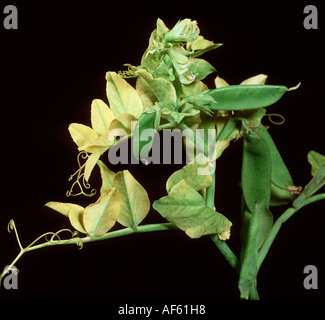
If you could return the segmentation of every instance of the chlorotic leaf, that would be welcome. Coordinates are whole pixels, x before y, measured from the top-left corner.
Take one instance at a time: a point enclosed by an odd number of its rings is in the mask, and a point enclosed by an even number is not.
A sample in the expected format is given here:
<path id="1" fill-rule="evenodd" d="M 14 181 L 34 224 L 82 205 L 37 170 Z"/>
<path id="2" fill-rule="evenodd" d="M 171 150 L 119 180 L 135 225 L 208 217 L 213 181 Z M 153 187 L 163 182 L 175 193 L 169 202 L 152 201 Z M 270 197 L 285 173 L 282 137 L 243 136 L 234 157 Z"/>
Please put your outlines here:
<path id="1" fill-rule="evenodd" d="M 99 199 L 95 203 L 91 204 L 85 208 L 83 218 L 83 222 L 85 229 L 90 236 L 94 237 L 98 237 L 103 235 L 109 231 L 114 225 L 118 218 L 120 211 L 120 195 L 119 191 L 115 188 L 111 188 L 108 192 L 101 195 Z"/>
<path id="2" fill-rule="evenodd" d="M 68 129 L 73 140 L 79 148 L 79 150 L 83 148 L 94 140 L 98 138 L 98 134 L 91 128 L 82 124 L 75 123 L 71 123 L 73 124 L 70 124 Z"/>
<path id="3" fill-rule="evenodd" d="M 137 118 L 139 118 L 143 110 L 142 102 L 136 90 L 119 75 L 114 72 L 107 72 L 106 75 L 107 84 L 106 91 L 110 106 L 111 109 L 116 117 L 119 115 L 128 113 L 131 114 Z"/>
<path id="4" fill-rule="evenodd" d="M 143 80 L 147 82 L 148 86 L 151 88 L 152 92 L 157 98 L 157 99 L 160 103 L 169 104 L 175 104 L 176 102 L 176 92 L 174 87 L 171 82 L 167 80 L 162 78 L 158 78 L 154 79 L 150 73 L 143 70 L 138 70 L 137 72 L 139 76 L 143 78 Z"/>
<path id="5" fill-rule="evenodd" d="M 70 203 L 54 202 L 49 202 L 44 206 L 46 206 L 68 217 L 72 226 L 78 231 L 84 233 L 86 233 L 85 229 L 84 229 L 82 221 L 82 217 L 84 212 L 84 208 L 81 206 L 74 204 Z"/>
<path id="6" fill-rule="evenodd" d="M 140 224 L 142 220 L 146 217 L 150 209 L 150 203 L 148 195 L 145 189 L 141 185 L 131 174 L 128 170 L 124 170 L 117 173 L 114 178 L 112 185 L 113 188 L 117 188 L 120 193 L 120 214 L 118 220 L 119 223 L 126 227 L 134 228 Z"/>
<path id="7" fill-rule="evenodd" d="M 138 77 L 136 84 L 136 90 L 142 102 L 144 109 L 144 110 L 155 105 L 155 102 L 157 102 L 157 98 L 150 86 L 142 77 Z"/>
<path id="8" fill-rule="evenodd" d="M 88 158 L 85 165 L 84 177 L 86 181 L 88 181 L 92 171 L 101 155 L 101 153 L 99 152 L 94 152 L 96 153 L 92 153 Z"/>
<path id="9" fill-rule="evenodd" d="M 217 234 L 221 235 L 221 239 L 229 238 L 230 228 L 232 224 L 226 217 L 206 206 L 205 201 L 199 193 L 183 180 L 182 180 L 172 188 L 168 196 L 166 196 L 154 202 L 153 207 L 156 210 L 165 218 L 170 222 L 176 225 L 180 229 L 186 232 L 187 235 L 192 238 L 198 238 L 204 235 L 213 234 Z"/>
<path id="10" fill-rule="evenodd" d="M 209 170 L 209 160 L 201 153 L 194 159 L 186 165 L 181 169 L 173 173 L 168 179 L 166 185 L 167 192 L 169 193 L 173 187 L 177 184 L 182 180 L 183 180 L 193 188 L 197 191 L 210 187 L 212 184 L 212 179 Z"/>
<path id="11" fill-rule="evenodd" d="M 264 85 L 266 81 L 268 76 L 264 74 L 258 74 L 258 75 L 251 77 L 241 82 L 240 85 Z"/>
<path id="12" fill-rule="evenodd" d="M 49 202 L 45 204 L 45 206 L 54 210 L 68 217 L 69 216 L 69 212 L 71 209 L 72 208 L 76 208 L 74 209 L 79 210 L 80 208 L 84 209 L 78 205 L 70 203 L 54 202 Z"/>
<path id="13" fill-rule="evenodd" d="M 218 76 L 217 76 L 214 81 L 215 83 L 216 88 L 219 88 L 229 86 L 229 84 L 222 78 Z"/>
<path id="14" fill-rule="evenodd" d="M 85 151 L 89 153 L 103 153 L 107 150 L 112 146 L 116 144 L 117 142 L 109 139 L 108 135 L 103 135 L 99 137 L 98 137 L 92 141 L 82 147 L 79 147 L 80 152 L 81 151 Z"/>
<path id="15" fill-rule="evenodd" d="M 100 160 L 98 160 L 97 163 L 100 169 L 100 172 L 102 181 L 102 185 L 100 191 L 100 193 L 101 195 L 107 192 L 111 187 L 114 178 L 116 173 L 112 171 Z"/>
<path id="16" fill-rule="evenodd" d="M 91 106 L 91 119 L 92 127 L 100 137 L 102 135 L 108 134 L 108 130 L 111 122 L 115 117 L 112 111 L 102 100 L 98 99 L 94 99 Z"/>

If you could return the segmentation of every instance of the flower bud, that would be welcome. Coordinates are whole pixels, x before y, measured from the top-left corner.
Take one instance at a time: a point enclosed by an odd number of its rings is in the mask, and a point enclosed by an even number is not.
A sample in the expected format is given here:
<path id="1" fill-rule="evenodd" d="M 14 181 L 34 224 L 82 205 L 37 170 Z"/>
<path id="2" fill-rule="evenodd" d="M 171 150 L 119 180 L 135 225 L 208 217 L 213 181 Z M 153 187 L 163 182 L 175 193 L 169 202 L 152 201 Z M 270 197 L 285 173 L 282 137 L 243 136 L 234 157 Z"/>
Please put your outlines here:
<path id="1" fill-rule="evenodd" d="M 164 38 L 164 42 L 166 43 L 171 42 L 193 42 L 198 36 L 200 31 L 197 25 L 197 21 L 192 21 L 189 19 L 183 19 L 185 20 L 178 21 L 174 28 L 165 34 Z"/>

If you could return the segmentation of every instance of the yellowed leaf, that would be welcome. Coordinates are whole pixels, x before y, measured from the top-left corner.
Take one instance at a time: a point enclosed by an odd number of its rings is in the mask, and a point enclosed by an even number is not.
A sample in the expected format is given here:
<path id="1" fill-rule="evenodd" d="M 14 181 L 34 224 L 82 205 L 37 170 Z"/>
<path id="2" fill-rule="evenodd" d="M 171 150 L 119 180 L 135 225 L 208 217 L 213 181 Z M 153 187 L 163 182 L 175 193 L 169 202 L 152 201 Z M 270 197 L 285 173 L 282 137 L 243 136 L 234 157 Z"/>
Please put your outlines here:
<path id="1" fill-rule="evenodd" d="M 222 78 L 218 76 L 215 79 L 215 84 L 216 88 L 220 88 L 222 87 L 229 86 L 229 84 Z"/>
<path id="2" fill-rule="evenodd" d="M 111 123 L 109 128 L 109 132 L 112 132 L 114 129 L 114 135 L 122 136 L 131 134 L 132 129 L 132 125 L 135 127 L 137 119 L 132 115 L 130 114 L 123 114 L 116 117 Z"/>
<path id="3" fill-rule="evenodd" d="M 120 212 L 120 195 L 119 191 L 115 188 L 111 188 L 108 192 L 100 196 L 100 198 L 94 203 L 86 207 L 84 213 L 83 218 L 83 222 L 85 229 L 90 236 L 94 237 L 98 237 L 103 235 L 109 231 L 113 227 L 117 220 Z"/>
<path id="4" fill-rule="evenodd" d="M 148 213 L 150 209 L 150 203 L 147 192 L 135 178 L 131 174 L 128 170 L 124 170 L 117 173 L 114 178 L 112 185 L 113 188 L 117 188 L 120 192 L 121 201 L 121 208 L 120 215 L 118 219 L 119 223 L 126 227 L 135 227 L 145 218 Z"/>
<path id="5" fill-rule="evenodd" d="M 78 231 L 82 233 L 87 233 L 83 225 L 83 220 L 84 208 L 80 206 L 76 207 L 72 207 L 69 212 L 69 219 L 72 226 Z"/>
<path id="6" fill-rule="evenodd" d="M 116 143 L 115 141 L 112 141 L 108 139 L 108 135 L 104 135 L 99 137 L 98 137 L 92 141 L 82 147 L 79 147 L 80 152 L 81 151 L 85 151 L 91 153 L 103 153 Z"/>
<path id="7" fill-rule="evenodd" d="M 260 74 L 255 76 L 254 76 L 247 79 L 240 83 L 240 85 L 264 85 L 266 81 L 268 76 L 264 74 Z"/>
<path id="8" fill-rule="evenodd" d="M 69 217 L 70 222 L 75 229 L 80 232 L 85 233 L 87 233 L 86 232 L 82 224 L 82 216 L 84 212 L 84 208 L 81 206 L 74 204 L 70 203 L 54 202 L 49 202 L 44 205 L 46 206 L 68 217 Z"/>
<path id="9" fill-rule="evenodd" d="M 138 77 L 136 84 L 136 90 L 142 102 L 144 110 L 147 108 L 152 107 L 157 101 L 157 97 L 156 97 L 148 83 L 141 77 Z"/>
<path id="10" fill-rule="evenodd" d="M 116 173 L 112 171 L 100 160 L 99 159 L 97 163 L 100 169 L 102 184 L 100 192 L 102 194 L 106 193 L 111 187 L 114 178 L 116 174 Z"/>
<path id="11" fill-rule="evenodd" d="M 112 111 L 107 105 L 106 103 L 99 99 L 94 99 L 91 106 L 91 119 L 92 127 L 100 137 L 102 135 L 108 134 L 108 130 L 111 122 L 115 117 Z"/>
<path id="12" fill-rule="evenodd" d="M 98 134 L 91 128 L 82 124 L 75 123 L 71 123 L 73 124 L 70 124 L 68 129 L 73 140 L 77 145 L 79 150 L 80 150 L 88 144 L 92 142 L 94 140 L 98 138 Z"/>
<path id="13" fill-rule="evenodd" d="M 134 115 L 138 119 L 143 111 L 143 106 L 140 98 L 136 90 L 118 74 L 114 72 L 107 72 L 106 75 L 107 84 L 106 89 L 107 97 L 109 101 L 110 107 L 116 117 L 119 115 L 128 113 Z"/>
<path id="14" fill-rule="evenodd" d="M 96 153 L 92 153 L 88 158 L 85 165 L 84 176 L 85 180 L 88 181 L 92 171 L 97 162 L 101 155 L 101 153 L 99 152 L 94 152 Z"/>

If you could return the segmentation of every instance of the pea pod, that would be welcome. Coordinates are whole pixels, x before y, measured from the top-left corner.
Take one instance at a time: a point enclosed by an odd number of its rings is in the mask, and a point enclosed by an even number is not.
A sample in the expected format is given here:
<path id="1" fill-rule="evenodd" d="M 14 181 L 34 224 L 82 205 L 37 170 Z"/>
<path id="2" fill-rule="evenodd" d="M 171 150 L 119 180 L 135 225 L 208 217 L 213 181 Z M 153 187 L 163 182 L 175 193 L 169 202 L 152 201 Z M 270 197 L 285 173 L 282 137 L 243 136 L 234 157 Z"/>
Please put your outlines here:
<path id="1" fill-rule="evenodd" d="M 286 204 L 293 200 L 296 197 L 288 190 L 294 188 L 293 181 L 289 171 L 286 166 L 272 138 L 266 129 L 262 124 L 259 130 L 257 130 L 257 134 L 264 140 L 267 146 L 270 153 L 271 163 L 271 198 L 270 205 L 274 206 Z"/>
<path id="2" fill-rule="evenodd" d="M 271 159 L 269 150 L 264 140 L 258 136 L 256 132 L 245 133 L 243 137 L 244 138 L 243 145 L 242 175 L 242 190 L 246 205 L 251 213 L 254 213 L 256 203 L 259 202 L 264 201 L 266 208 L 268 208 L 270 203 L 271 177 Z"/>
<path id="3" fill-rule="evenodd" d="M 132 147 L 134 156 L 139 160 L 145 159 L 148 155 L 152 147 L 153 142 L 155 133 L 159 125 L 161 115 L 161 111 L 158 106 L 154 106 L 147 109 L 142 114 L 136 124 L 133 137 L 133 142 Z M 148 130 L 148 137 L 143 131 Z M 152 140 L 148 141 L 148 139 L 149 138 Z"/>
<path id="4" fill-rule="evenodd" d="M 210 107 L 213 110 L 222 110 L 233 111 L 255 109 L 266 107 L 271 105 L 278 101 L 288 89 L 288 88 L 284 86 L 270 85 L 232 85 L 210 90 L 205 93 L 213 98 L 218 104 L 211 104 Z"/>

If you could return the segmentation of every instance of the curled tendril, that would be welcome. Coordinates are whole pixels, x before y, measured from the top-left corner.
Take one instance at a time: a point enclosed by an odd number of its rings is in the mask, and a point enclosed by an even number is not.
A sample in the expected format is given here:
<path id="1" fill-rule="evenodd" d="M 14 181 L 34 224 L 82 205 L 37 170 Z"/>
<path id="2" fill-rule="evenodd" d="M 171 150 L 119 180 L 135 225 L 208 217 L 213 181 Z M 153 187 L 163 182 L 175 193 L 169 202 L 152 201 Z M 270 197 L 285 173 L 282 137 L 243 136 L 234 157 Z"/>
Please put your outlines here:
<path id="1" fill-rule="evenodd" d="M 8 222 L 8 226 L 7 229 L 10 234 L 13 230 L 15 232 L 16 238 L 19 246 L 22 251 L 23 247 L 20 241 L 20 240 L 17 229 L 15 225 L 15 223 L 13 219 L 11 219 L 9 223 Z"/>
<path id="2" fill-rule="evenodd" d="M 268 113 L 270 114 L 266 114 L 263 116 L 267 116 L 270 122 L 275 125 L 282 125 L 285 121 L 285 117 L 280 114 L 272 113 Z M 282 119 L 279 121 L 275 121 L 271 118 L 273 117 L 276 117 Z"/>
<path id="3" fill-rule="evenodd" d="M 33 246 L 39 241 L 42 239 L 49 243 L 61 245 L 59 244 L 65 244 L 72 240 L 70 239 L 75 239 L 78 234 L 78 232 L 77 231 L 73 231 L 65 228 L 66 229 L 62 229 L 56 232 L 48 232 L 43 234 L 33 241 L 30 245 L 25 248 L 25 250 L 32 247 Z M 65 239 L 61 239 L 60 234 L 64 232 L 67 232 L 71 234 L 71 238 Z M 82 245 L 79 244 L 83 242 L 82 241 L 79 237 L 79 239 L 76 244 L 80 247 L 81 250 L 82 246 Z"/>
<path id="4" fill-rule="evenodd" d="M 80 251 L 83 247 L 83 242 L 81 238 L 79 238 L 79 239 L 76 243 L 76 244 L 79 248 Z"/>
<path id="5" fill-rule="evenodd" d="M 86 164 L 86 160 L 82 165 L 80 159 L 80 158 L 84 159 L 88 159 L 89 156 L 87 152 L 83 151 L 82 151 L 78 154 L 77 159 L 78 165 L 78 169 L 75 173 L 70 176 L 69 181 L 73 179 L 75 175 L 77 175 L 76 179 L 73 183 L 70 189 L 66 193 L 67 197 L 71 196 L 75 196 L 82 195 L 90 197 L 96 194 L 96 189 L 92 189 L 91 188 L 90 193 L 86 193 L 83 189 L 88 189 L 88 191 L 91 187 L 91 186 L 86 180 L 84 177 L 84 171 Z M 74 189 L 76 185 L 78 186 L 80 191 L 76 193 L 75 194 Z"/>

